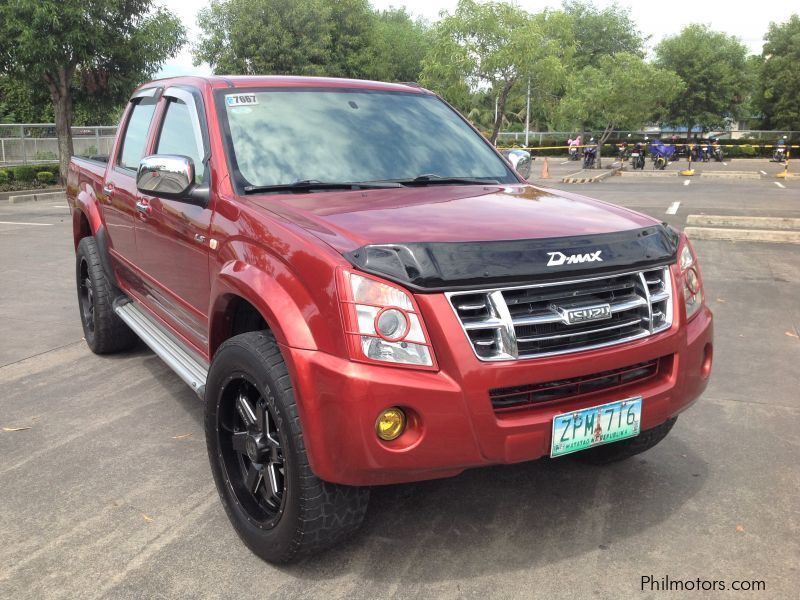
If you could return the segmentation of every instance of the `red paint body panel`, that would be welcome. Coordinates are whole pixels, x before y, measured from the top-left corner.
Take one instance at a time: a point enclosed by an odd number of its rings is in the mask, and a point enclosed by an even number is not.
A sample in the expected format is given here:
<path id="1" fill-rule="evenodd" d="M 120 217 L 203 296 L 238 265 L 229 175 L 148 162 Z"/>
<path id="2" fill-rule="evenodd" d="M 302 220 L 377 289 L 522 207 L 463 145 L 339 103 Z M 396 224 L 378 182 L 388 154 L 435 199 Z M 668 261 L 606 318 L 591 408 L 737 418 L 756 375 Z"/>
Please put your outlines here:
<path id="1" fill-rule="evenodd" d="M 205 104 L 212 187 L 207 208 L 138 195 L 131 175 L 113 167 L 121 143 L 116 140 L 108 165 L 76 159 L 70 165 L 68 192 L 77 243 L 87 222 L 92 235 L 105 227 L 113 266 L 120 288 L 139 302 L 189 348 L 209 361 L 230 330 L 228 307 L 242 299 L 255 306 L 277 338 L 292 377 L 312 469 L 324 480 L 355 485 L 393 483 L 449 476 L 473 466 L 533 460 L 549 453 L 553 415 L 637 395 L 643 396 L 642 425 L 645 430 L 684 410 L 701 394 L 708 380 L 701 367 L 712 342 L 712 315 L 704 305 L 687 324 L 680 291 L 673 296 L 673 327 L 652 337 L 597 350 L 537 359 L 489 363 L 478 361 L 444 293 L 414 295 L 432 345 L 438 370 L 424 370 L 352 361 L 349 357 L 336 281 L 337 268 L 351 268 L 341 254 L 366 244 L 426 241 L 481 241 L 557 237 L 631 230 L 656 223 L 653 218 L 574 194 L 521 184 L 508 186 L 444 186 L 290 195 L 237 196 L 232 189 L 212 91 L 219 88 L 266 86 L 342 87 L 428 93 L 413 86 L 333 79 L 236 77 L 188 78 L 157 81 L 143 87 L 179 85 L 197 88 Z M 662 359 L 658 376 L 620 388 L 498 414 L 492 408 L 488 390 L 577 377 L 651 360 Z M 373 425 L 380 409 L 401 405 L 408 412 L 410 427 L 394 442 L 379 441 Z M 110 182 L 133 191 L 131 199 L 116 194 L 104 198 L 103 185 Z M 129 211 L 136 200 L 146 199 L 153 209 L 142 218 Z M 152 150 L 159 127 L 151 125 L 147 148 Z M 160 119 L 165 107 L 159 106 L 154 119 Z M 680 276 L 673 265 L 673 282 Z"/>
<path id="2" fill-rule="evenodd" d="M 346 252 L 364 245 L 405 242 L 445 242 L 529 239 L 615 232 L 643 227 L 657 223 L 654 219 L 625 209 L 576 195 L 565 196 L 555 190 L 547 191 L 527 185 L 510 186 L 438 186 L 423 188 L 318 193 L 292 196 L 253 196 L 253 202 L 301 225 L 339 250 Z"/>

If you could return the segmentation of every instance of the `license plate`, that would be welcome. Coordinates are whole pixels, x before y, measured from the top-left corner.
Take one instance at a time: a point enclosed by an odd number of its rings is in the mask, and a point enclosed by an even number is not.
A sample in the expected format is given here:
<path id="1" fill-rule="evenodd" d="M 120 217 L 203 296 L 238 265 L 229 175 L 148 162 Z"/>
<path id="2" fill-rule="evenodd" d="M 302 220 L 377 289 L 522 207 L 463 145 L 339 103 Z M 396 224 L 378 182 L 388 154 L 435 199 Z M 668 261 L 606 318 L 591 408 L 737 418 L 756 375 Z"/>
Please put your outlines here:
<path id="1" fill-rule="evenodd" d="M 638 157 L 639 155 L 639 153 L 632 153 L 631 156 L 634 157 Z"/>
<path id="2" fill-rule="evenodd" d="M 556 457 L 587 449 L 596 446 L 618 441 L 638 435 L 640 431 L 642 398 L 635 397 L 569 413 L 559 414 L 554 417 L 552 430 L 551 457 Z"/>

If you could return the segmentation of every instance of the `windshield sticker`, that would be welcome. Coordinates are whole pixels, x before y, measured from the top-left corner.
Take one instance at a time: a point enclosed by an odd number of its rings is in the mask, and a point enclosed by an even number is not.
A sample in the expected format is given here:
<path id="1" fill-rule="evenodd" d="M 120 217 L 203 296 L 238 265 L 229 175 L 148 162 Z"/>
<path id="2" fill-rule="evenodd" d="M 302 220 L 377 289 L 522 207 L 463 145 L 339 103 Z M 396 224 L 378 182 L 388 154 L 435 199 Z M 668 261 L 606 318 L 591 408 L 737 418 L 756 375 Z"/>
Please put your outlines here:
<path id="1" fill-rule="evenodd" d="M 230 94 L 225 96 L 227 106 L 232 107 L 238 106 L 255 105 L 259 103 L 255 94 Z"/>

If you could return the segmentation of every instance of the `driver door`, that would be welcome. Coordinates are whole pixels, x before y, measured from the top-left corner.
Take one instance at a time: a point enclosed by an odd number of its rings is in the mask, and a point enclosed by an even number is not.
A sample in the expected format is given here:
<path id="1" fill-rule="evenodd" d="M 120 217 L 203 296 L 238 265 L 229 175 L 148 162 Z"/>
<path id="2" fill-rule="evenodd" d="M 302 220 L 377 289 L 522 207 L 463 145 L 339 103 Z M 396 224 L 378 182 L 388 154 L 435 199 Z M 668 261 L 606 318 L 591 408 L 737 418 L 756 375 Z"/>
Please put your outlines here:
<path id="1" fill-rule="evenodd" d="M 211 208 L 185 200 L 174 200 L 142 195 L 148 209 L 136 222 L 137 249 L 142 270 L 147 275 L 143 282 L 148 306 L 168 324 L 178 331 L 204 355 L 208 351 L 208 314 L 210 298 L 209 263 L 209 235 L 212 213 Z M 164 91 L 153 152 L 157 154 L 171 154 L 191 157 L 195 165 L 196 183 L 207 183 L 210 173 L 206 166 L 208 139 L 202 100 L 198 91 L 174 87 Z"/>

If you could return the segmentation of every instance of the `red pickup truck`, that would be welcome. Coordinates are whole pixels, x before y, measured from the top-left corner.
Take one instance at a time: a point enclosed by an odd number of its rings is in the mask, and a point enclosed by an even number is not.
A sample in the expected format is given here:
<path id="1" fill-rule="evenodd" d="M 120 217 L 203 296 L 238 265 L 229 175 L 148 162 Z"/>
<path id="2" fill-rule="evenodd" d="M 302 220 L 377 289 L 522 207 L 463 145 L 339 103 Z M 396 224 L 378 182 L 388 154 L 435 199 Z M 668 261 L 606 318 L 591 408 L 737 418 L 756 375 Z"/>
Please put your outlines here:
<path id="1" fill-rule="evenodd" d="M 266 560 L 280 563 L 331 546 L 358 527 L 366 511 L 370 486 L 452 476 L 468 468 L 568 455 L 597 465 L 627 458 L 656 445 L 706 386 L 712 364 L 712 316 L 704 301 L 698 260 L 686 236 L 653 218 L 575 194 L 532 186 L 524 180 L 525 158 L 504 159 L 463 117 L 436 95 L 417 86 L 349 80 L 283 77 L 168 78 L 143 85 L 130 98 L 110 157 L 72 158 L 67 193 L 73 218 L 79 308 L 87 343 L 96 354 L 122 351 L 141 339 L 205 400 L 207 448 L 215 481 L 229 518 L 246 545 Z"/>

